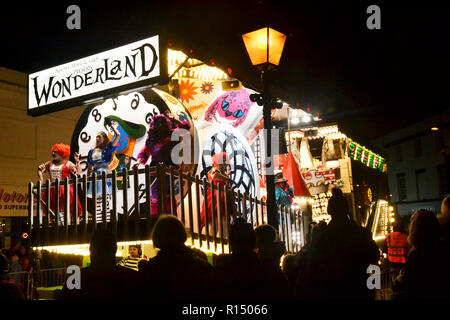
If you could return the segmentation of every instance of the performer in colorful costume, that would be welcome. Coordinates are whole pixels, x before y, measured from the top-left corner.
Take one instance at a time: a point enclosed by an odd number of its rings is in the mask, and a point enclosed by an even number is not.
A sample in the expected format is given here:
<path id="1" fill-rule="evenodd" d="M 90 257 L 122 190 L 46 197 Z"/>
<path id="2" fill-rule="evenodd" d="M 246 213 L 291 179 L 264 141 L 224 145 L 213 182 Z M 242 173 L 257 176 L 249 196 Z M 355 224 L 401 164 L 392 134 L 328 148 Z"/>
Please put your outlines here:
<path id="1" fill-rule="evenodd" d="M 286 187 L 287 180 L 281 176 L 275 176 L 275 198 L 276 206 L 279 207 L 283 207 L 288 210 L 289 208 L 290 210 L 293 200 L 290 194 L 290 190 Z M 280 227 L 285 224 L 284 217 L 281 213 L 282 212 L 278 210 L 279 225 Z M 291 217 L 291 222 L 293 221 L 293 217 Z"/>
<path id="2" fill-rule="evenodd" d="M 109 165 L 110 170 L 122 171 L 125 167 L 129 171 L 132 157 L 137 139 L 139 139 L 145 135 L 147 130 L 146 126 L 128 121 L 124 120 L 117 116 L 111 115 L 105 117 L 104 125 L 107 130 L 110 125 L 115 127 L 120 133 L 120 137 L 116 148 L 113 154 L 113 158 Z M 119 178 L 117 182 L 117 186 L 118 190 L 123 190 L 122 180 Z M 110 141 L 114 139 L 114 134 L 108 129 L 108 138 Z"/>
<path id="3" fill-rule="evenodd" d="M 159 163 L 163 163 L 167 167 L 172 166 L 176 166 L 172 160 L 171 154 L 172 148 L 179 142 L 171 140 L 172 131 L 180 129 L 190 130 L 190 124 L 186 121 L 179 121 L 172 116 L 170 118 L 162 114 L 153 117 L 152 121 L 150 123 L 147 138 L 144 146 L 141 150 L 137 157 L 137 162 L 133 165 L 145 164 L 151 155 L 150 166 L 155 166 Z M 153 183 L 151 187 L 151 214 L 158 214 L 158 194 L 157 183 Z M 170 200 L 170 181 L 169 176 L 167 176 L 166 185 L 166 206 L 168 213 L 171 209 Z M 153 174 L 154 177 L 157 174 Z"/>
<path id="4" fill-rule="evenodd" d="M 119 145 L 118 142 L 120 138 L 120 133 L 115 126 L 110 124 L 110 129 L 111 127 L 115 134 L 112 141 L 110 141 L 106 133 L 102 131 L 97 134 L 96 139 L 96 146 L 88 152 L 88 160 L 87 158 L 88 170 L 87 174 L 89 177 L 93 171 L 97 176 L 101 176 L 103 171 L 107 174 L 111 173 L 109 168 L 109 164 L 113 158 L 113 153 Z M 101 195 L 103 191 L 102 188 L 102 181 L 98 180 L 96 184 L 96 194 Z M 107 179 L 107 193 L 111 195 L 111 186 L 112 184 L 110 179 Z M 92 184 L 90 181 L 88 188 L 88 195 L 92 195 Z"/>
<path id="5" fill-rule="evenodd" d="M 65 178 L 70 178 L 71 173 L 75 175 L 80 173 L 79 159 L 79 155 L 75 152 L 75 158 L 77 165 L 75 165 L 67 159 L 70 157 L 70 146 L 63 144 L 57 144 L 52 147 L 52 153 L 53 159 L 38 166 L 38 176 L 41 182 L 43 182 L 43 174 L 48 173 L 50 177 L 50 181 L 55 183 L 56 179 L 63 182 Z M 59 186 L 58 211 L 56 213 L 56 190 L 54 186 L 50 188 L 50 209 L 54 215 L 58 215 L 59 224 L 64 224 L 64 197 L 65 193 L 63 184 Z M 74 218 L 75 211 L 75 200 L 78 207 L 78 217 L 82 212 L 82 208 L 79 199 L 74 200 L 73 191 L 73 185 L 69 185 L 69 195 L 71 218 L 74 223 L 75 217 Z M 43 189 L 42 199 L 46 204 L 47 198 L 47 189 Z M 46 206 L 42 209 L 46 212 Z"/>
<path id="6" fill-rule="evenodd" d="M 216 186 L 220 185 L 225 191 L 220 193 L 220 200 L 219 205 L 228 205 L 228 211 L 230 215 L 233 208 L 231 199 L 225 204 L 225 195 L 224 193 L 227 188 L 229 184 L 230 166 L 230 160 L 228 156 L 225 152 L 213 154 L 212 159 L 213 166 L 208 173 L 208 180 Z M 208 188 L 207 191 L 206 200 L 205 198 L 207 208 L 208 220 L 210 227 L 213 225 L 211 223 L 212 219 L 212 204 L 211 206 L 212 195 L 211 188 Z M 214 216 L 216 225 L 218 222 L 218 211 L 217 190 L 214 190 L 214 195 L 215 207 L 214 205 L 215 216 Z M 203 228 L 205 225 L 205 204 L 203 204 L 201 212 L 201 227 Z M 222 212 L 224 216 L 225 213 L 223 206 Z"/>

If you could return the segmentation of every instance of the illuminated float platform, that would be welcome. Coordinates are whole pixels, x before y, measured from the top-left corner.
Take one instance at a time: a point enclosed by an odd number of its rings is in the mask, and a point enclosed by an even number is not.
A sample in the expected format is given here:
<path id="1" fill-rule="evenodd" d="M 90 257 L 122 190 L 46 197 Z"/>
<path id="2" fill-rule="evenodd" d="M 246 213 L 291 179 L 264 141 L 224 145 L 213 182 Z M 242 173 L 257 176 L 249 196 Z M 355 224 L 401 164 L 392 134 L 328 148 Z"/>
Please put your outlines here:
<path id="1" fill-rule="evenodd" d="M 108 223 L 117 234 L 120 245 L 132 242 L 149 244 L 150 233 L 149 190 L 154 176 L 161 173 L 161 169 L 142 167 L 137 170 L 131 170 L 139 152 L 145 143 L 148 126 L 153 116 L 167 112 L 173 114 L 177 120 L 190 122 L 191 164 L 184 165 L 182 173 L 165 170 L 162 174 L 169 175 L 172 189 L 170 196 L 174 209 L 166 213 L 175 215 L 186 225 L 190 246 L 217 253 L 229 252 L 227 228 L 234 218 L 240 215 L 255 226 L 267 222 L 265 203 L 261 199 L 260 178 L 264 178 L 263 164 L 264 158 L 260 146 L 264 144 L 262 108 L 248 98 L 255 91 L 246 87 L 238 80 L 216 67 L 205 63 L 180 51 L 169 49 L 166 40 L 156 36 L 128 45 L 29 75 L 29 93 L 28 114 L 36 116 L 78 105 L 87 105 L 76 126 L 71 140 L 71 159 L 75 151 L 79 153 L 84 174 L 87 169 L 87 153 L 94 145 L 95 134 L 100 131 L 106 131 L 112 139 L 115 133 L 110 129 L 111 122 L 121 133 L 121 143 L 110 164 L 111 175 L 96 177 L 103 183 L 111 178 L 113 190 L 112 194 L 103 193 L 90 198 L 83 195 L 91 178 L 79 178 L 60 183 L 67 186 L 74 183 L 78 186 L 76 195 L 81 197 L 83 206 L 82 217 L 90 216 L 85 227 L 83 219 L 76 223 L 66 216 L 64 225 L 57 227 L 49 221 L 50 212 L 44 210 L 44 202 L 30 206 L 30 227 L 31 241 L 34 248 L 60 251 L 73 250 L 86 253 L 87 238 L 96 228 Z M 231 171 L 230 179 L 237 213 L 233 216 L 220 207 L 216 208 L 219 214 L 226 214 L 229 219 L 210 232 L 208 228 L 200 228 L 199 213 L 204 203 L 204 189 L 210 187 L 205 179 L 212 165 L 211 157 L 220 151 L 229 154 Z M 297 219 L 283 233 L 287 249 L 292 252 L 298 251 L 304 243 L 305 229 L 302 212 L 299 208 L 293 208 L 292 212 Z M 35 199 L 40 199 L 42 188 L 51 187 L 55 184 L 29 184 Z M 164 201 L 158 201 L 160 212 L 167 212 Z M 80 228 L 88 232 L 79 241 Z M 77 86 L 73 75 L 78 75 L 79 82 Z M 56 242 L 49 239 L 56 233 Z M 139 230 L 140 236 L 136 236 L 134 230 Z"/>

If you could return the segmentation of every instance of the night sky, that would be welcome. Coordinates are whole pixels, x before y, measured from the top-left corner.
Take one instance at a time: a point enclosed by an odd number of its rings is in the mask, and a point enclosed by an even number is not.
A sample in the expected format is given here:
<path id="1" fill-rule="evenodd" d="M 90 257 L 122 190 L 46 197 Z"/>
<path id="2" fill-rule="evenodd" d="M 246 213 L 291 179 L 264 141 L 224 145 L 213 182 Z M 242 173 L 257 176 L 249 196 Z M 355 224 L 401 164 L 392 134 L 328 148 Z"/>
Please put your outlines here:
<path id="1" fill-rule="evenodd" d="M 363 143 L 380 135 L 448 109 L 449 69 L 450 46 L 448 46 L 450 6 L 447 1 L 420 2 L 400 1 L 214 1 L 144 1 L 96 2 L 64 1 L 27 4 L 17 1 L 1 5 L 1 47 L 0 66 L 30 73 L 133 42 L 164 31 L 175 49 L 194 50 L 194 56 L 207 63 L 212 60 L 224 70 L 231 68 L 233 76 L 256 88 L 260 87 L 257 73 L 252 67 L 240 35 L 268 25 L 288 35 L 279 68 L 273 75 L 272 91 L 280 98 L 293 105 L 319 113 L 325 120 L 338 122 L 343 132 Z M 381 9 L 381 30 L 370 30 L 366 28 L 367 6 L 377 4 Z M 68 30 L 66 8 L 73 3 L 81 7 L 81 30 Z"/>

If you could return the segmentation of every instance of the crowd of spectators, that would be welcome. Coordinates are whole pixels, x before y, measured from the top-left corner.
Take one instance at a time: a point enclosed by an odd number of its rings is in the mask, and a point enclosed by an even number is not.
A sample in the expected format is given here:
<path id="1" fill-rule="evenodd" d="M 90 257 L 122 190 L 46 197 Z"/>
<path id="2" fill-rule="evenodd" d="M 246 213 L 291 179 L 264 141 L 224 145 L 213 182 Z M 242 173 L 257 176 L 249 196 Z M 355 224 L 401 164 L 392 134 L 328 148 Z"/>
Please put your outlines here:
<path id="1" fill-rule="evenodd" d="M 32 267 L 26 249 L 20 241 L 14 240 L 9 249 L 2 248 L 4 244 L 0 243 L 0 300 L 12 298 L 15 299 L 25 299 L 24 291 L 29 277 L 32 271 Z"/>
<path id="2" fill-rule="evenodd" d="M 58 298 L 62 300 L 160 299 L 205 300 L 279 300 L 300 299 L 304 300 L 343 299 L 374 300 L 375 292 L 367 283 L 369 265 L 378 265 L 380 261 L 380 251 L 368 230 L 359 226 L 349 218 L 349 209 L 345 198 L 339 190 L 335 189 L 328 205 L 328 211 L 332 218 L 328 224 L 320 222 L 311 229 L 307 242 L 297 254 L 287 254 L 283 242 L 278 240 L 277 231 L 270 225 L 261 225 L 255 229 L 243 219 L 237 218 L 230 228 L 229 236 L 230 254 L 220 254 L 210 263 L 203 251 L 186 246 L 187 234 L 181 221 L 171 215 L 160 215 L 153 229 L 152 236 L 153 246 L 159 250 L 156 256 L 148 260 L 140 259 L 137 267 L 129 268 L 116 264 L 117 241 L 114 234 L 107 230 L 97 230 L 90 243 L 91 266 L 81 269 L 81 289 L 70 289 L 65 284 Z M 448 241 L 449 197 L 443 200 L 442 213 L 438 217 L 428 210 L 419 210 L 412 216 L 408 238 L 409 247 L 406 262 L 394 281 L 392 299 L 449 298 L 449 246 Z M 19 255 L 20 246 L 15 246 L 15 253 Z"/>

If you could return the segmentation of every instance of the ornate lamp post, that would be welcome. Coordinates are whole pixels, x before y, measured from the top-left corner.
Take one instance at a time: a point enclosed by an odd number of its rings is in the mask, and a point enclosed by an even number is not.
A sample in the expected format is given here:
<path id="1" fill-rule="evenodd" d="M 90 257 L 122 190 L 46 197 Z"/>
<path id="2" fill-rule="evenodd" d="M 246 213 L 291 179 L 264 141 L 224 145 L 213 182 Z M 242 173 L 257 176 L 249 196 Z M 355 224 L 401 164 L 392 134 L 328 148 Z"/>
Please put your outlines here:
<path id="1" fill-rule="evenodd" d="M 263 83 L 263 92 L 260 94 L 253 94 L 249 96 L 251 100 L 259 105 L 263 105 L 263 110 L 264 128 L 267 134 L 265 139 L 266 143 L 266 167 L 267 207 L 268 223 L 273 226 L 278 230 L 278 216 L 275 203 L 275 193 L 273 157 L 271 142 L 271 131 L 272 127 L 271 118 L 271 108 L 282 108 L 282 103 L 277 101 L 269 94 L 269 82 L 268 73 L 279 65 L 280 60 L 286 39 L 286 35 L 268 27 L 241 35 L 251 61 L 253 65 L 257 67 L 260 72 Z"/>

